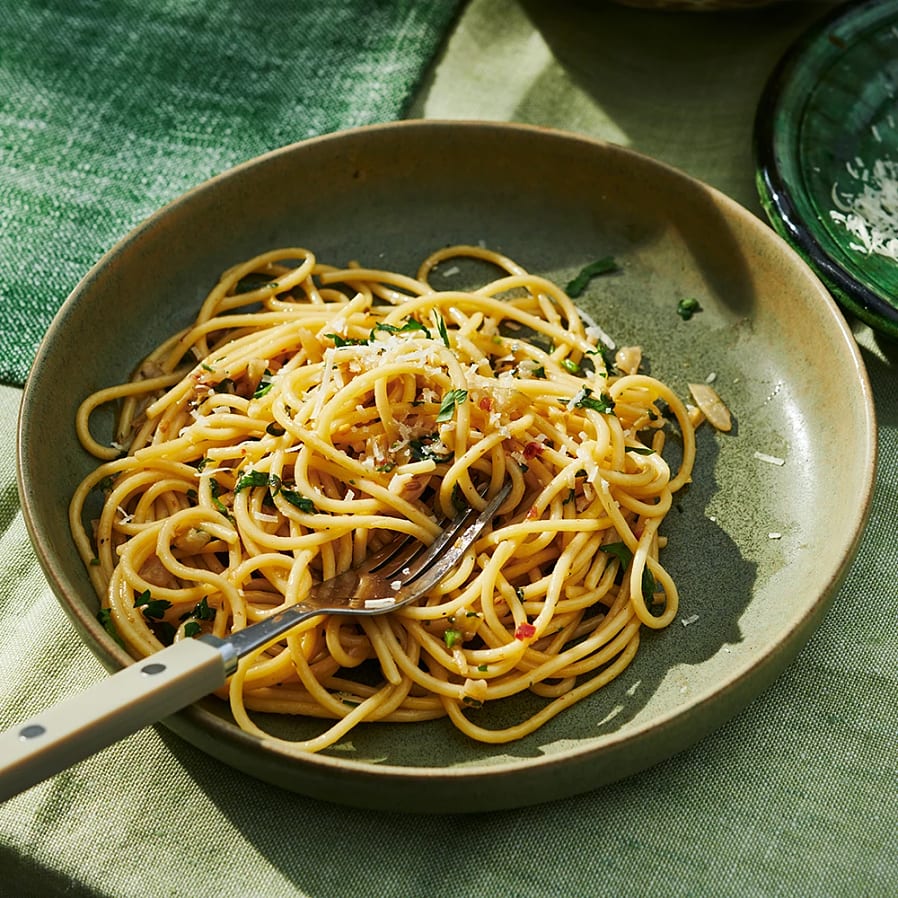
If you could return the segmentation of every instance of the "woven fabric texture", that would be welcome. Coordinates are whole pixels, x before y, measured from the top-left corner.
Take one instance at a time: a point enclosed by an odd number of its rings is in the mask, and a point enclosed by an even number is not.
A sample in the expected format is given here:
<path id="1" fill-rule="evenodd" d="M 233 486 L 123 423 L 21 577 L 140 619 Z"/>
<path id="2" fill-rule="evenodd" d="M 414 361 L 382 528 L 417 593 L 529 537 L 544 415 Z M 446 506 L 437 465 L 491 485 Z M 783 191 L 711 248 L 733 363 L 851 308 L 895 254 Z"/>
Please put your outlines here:
<path id="1" fill-rule="evenodd" d="M 169 0 L 27 0 L 6 6 L 0 24 L 0 383 L 22 384 L 40 340 L 63 300 L 104 251 L 162 204 L 217 173 L 264 152 L 321 133 L 400 117 L 459 6 L 459 0 L 298 0 L 205 3 Z"/>

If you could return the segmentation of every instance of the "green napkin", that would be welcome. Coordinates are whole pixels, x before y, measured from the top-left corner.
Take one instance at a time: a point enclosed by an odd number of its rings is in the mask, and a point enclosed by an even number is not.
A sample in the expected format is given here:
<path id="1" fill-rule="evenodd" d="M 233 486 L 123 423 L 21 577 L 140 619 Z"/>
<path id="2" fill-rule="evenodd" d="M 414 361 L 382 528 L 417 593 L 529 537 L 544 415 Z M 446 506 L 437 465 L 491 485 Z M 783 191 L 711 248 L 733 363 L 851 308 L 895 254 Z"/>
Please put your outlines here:
<path id="1" fill-rule="evenodd" d="M 205 3 L 164 0 L 25 0 L 4 6 L 0 30 L 0 383 L 22 384 L 40 340 L 61 302 L 103 252 L 158 207 L 200 182 L 257 154 L 321 133 L 400 117 L 460 5 L 460 0 L 257 0 L 251 3 Z"/>

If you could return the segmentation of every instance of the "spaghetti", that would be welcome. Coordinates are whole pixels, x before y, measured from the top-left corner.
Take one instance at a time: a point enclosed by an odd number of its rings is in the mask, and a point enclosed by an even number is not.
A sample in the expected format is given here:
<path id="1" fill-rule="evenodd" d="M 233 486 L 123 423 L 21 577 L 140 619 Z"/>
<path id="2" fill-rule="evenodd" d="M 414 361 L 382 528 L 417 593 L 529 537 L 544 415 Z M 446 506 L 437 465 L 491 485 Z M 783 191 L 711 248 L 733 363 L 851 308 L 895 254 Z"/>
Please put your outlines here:
<path id="1" fill-rule="evenodd" d="M 251 717 L 253 711 L 312 716 L 330 720 L 321 735 L 289 745 L 300 751 L 320 751 L 363 721 L 410 722 L 446 716 L 470 738 L 495 744 L 518 739 L 622 673 L 637 652 L 641 627 L 664 628 L 677 615 L 677 588 L 659 560 L 660 527 L 677 491 L 691 479 L 695 435 L 685 406 L 663 382 L 638 372 L 639 351 L 620 349 L 614 362 L 604 333 L 585 322 L 564 290 L 495 252 L 457 245 L 429 256 L 414 278 L 387 271 L 323 266 L 308 250 L 293 248 L 266 253 L 224 272 L 191 326 L 156 348 L 131 382 L 94 393 L 79 408 L 76 427 L 83 446 L 103 462 L 83 481 L 70 504 L 71 527 L 111 630 L 134 657 L 148 656 L 170 641 L 209 631 L 220 637 L 302 600 L 315 582 L 346 570 L 400 532 L 430 542 L 461 504 L 479 507 L 507 481 L 513 486 L 496 519 L 461 564 L 420 603 L 375 618 L 321 617 L 305 622 L 280 641 L 243 660 L 223 691 L 241 728 L 270 739 Z M 474 291 L 437 290 L 428 283 L 435 267 L 470 256 L 496 266 L 500 275 Z M 543 699 L 535 713 L 513 726 L 491 729 L 480 706 L 527 691 Z M 120 405 L 115 443 L 101 445 L 88 430 L 91 412 L 110 401 Z M 669 430 L 679 433 L 682 458 L 675 475 L 661 454 Z M 97 518 L 88 510 L 98 489 L 103 495 Z"/>

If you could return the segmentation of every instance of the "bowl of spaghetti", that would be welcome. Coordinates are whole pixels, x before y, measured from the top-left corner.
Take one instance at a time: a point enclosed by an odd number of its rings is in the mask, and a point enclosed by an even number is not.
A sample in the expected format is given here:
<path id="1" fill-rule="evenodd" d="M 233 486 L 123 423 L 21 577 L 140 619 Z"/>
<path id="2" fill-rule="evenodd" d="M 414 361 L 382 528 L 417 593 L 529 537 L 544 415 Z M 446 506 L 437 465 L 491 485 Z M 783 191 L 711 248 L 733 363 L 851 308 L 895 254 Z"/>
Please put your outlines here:
<path id="1" fill-rule="evenodd" d="M 19 442 L 22 507 L 43 569 L 82 637 L 110 670 L 202 632 L 223 637 L 301 600 L 315 584 L 358 564 L 398 533 L 431 542 L 445 520 L 511 484 L 499 513 L 457 569 L 417 604 L 359 623 L 337 615 L 313 620 L 244 660 L 225 688 L 165 723 L 189 741 L 233 767 L 304 794 L 358 806 L 425 811 L 480 811 L 533 803 L 600 786 L 660 761 L 718 727 L 783 670 L 819 622 L 847 569 L 867 514 L 875 453 L 873 414 L 863 366 L 849 331 L 822 285 L 785 243 L 751 215 L 712 189 L 632 151 L 568 134 L 500 124 L 408 122 L 345 132 L 289 146 L 227 172 L 168 205 L 110 251 L 67 299 L 42 345 L 23 398 Z M 848 459 L 835 482 L 827 472 L 834 456 Z"/>

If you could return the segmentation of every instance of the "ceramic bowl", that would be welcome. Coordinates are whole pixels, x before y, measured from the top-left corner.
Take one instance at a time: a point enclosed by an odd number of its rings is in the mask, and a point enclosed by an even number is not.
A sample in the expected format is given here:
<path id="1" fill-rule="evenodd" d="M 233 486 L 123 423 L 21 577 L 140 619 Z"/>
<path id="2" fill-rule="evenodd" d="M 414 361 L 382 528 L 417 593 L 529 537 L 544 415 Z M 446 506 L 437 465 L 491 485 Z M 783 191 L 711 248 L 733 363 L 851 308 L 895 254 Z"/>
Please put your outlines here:
<path id="1" fill-rule="evenodd" d="M 416 811 L 483 811 L 544 801 L 599 787 L 669 757 L 720 726 L 769 684 L 793 658 L 822 618 L 855 551 L 869 505 L 875 455 L 874 415 L 866 374 L 852 335 L 826 289 L 793 250 L 757 218 L 708 186 L 626 149 L 573 135 L 521 126 L 480 123 L 406 122 L 340 133 L 286 147 L 227 172 L 167 206 L 119 243 L 89 272 L 64 304 L 41 347 L 24 393 L 19 436 L 20 484 L 24 515 L 45 573 L 83 639 L 111 671 L 131 661 L 96 622 L 97 601 L 68 532 L 65 509 L 76 484 L 93 465 L 76 441 L 73 422 L 78 403 L 89 392 L 122 380 L 159 339 L 186 324 L 221 270 L 270 247 L 305 245 L 333 264 L 358 261 L 410 272 L 427 252 L 446 243 L 482 241 L 563 284 L 587 262 L 612 254 L 621 270 L 594 285 L 578 302 L 621 344 L 641 344 L 653 372 L 686 396 L 686 383 L 711 377 L 737 422 L 729 435 L 702 428 L 695 477 L 667 521 L 666 564 L 681 589 L 681 615 L 666 631 L 646 633 L 637 658 L 622 677 L 519 742 L 495 748 L 470 742 L 446 722 L 358 727 L 347 742 L 317 756 L 291 753 L 238 730 L 225 704 L 209 697 L 164 724 L 223 763 L 297 792 L 350 805 Z M 305 736 L 317 729 L 315 720 L 266 720 L 281 735 Z M 483 723 L 501 724 L 528 705 L 526 700 L 491 709 Z M 676 311 L 682 297 L 698 298 L 702 310 L 686 321 Z"/>

